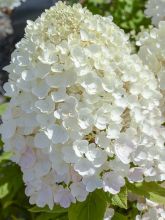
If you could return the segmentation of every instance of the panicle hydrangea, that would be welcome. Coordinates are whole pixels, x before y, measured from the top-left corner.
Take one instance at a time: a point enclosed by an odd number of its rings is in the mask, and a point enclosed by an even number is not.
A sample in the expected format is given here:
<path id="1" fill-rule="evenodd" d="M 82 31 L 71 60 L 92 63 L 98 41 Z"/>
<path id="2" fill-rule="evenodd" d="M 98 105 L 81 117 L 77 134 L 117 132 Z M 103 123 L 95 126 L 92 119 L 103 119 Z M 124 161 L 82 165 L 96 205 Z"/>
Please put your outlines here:
<path id="1" fill-rule="evenodd" d="M 148 0 L 147 5 L 146 3 L 146 8 L 145 13 L 147 17 L 151 17 L 152 19 L 152 24 L 156 26 L 158 26 L 159 21 L 161 21 L 165 20 L 165 0 Z"/>
<path id="2" fill-rule="evenodd" d="M 21 5 L 21 2 L 27 1 L 25 0 L 0 0 L 0 8 L 4 8 L 15 9 L 13 8 L 17 7 Z"/>
<path id="3" fill-rule="evenodd" d="M 26 185 L 26 195 L 30 197 L 30 203 L 41 207 L 48 205 L 51 209 L 55 203 L 68 208 L 72 202 L 84 201 L 90 192 L 99 189 L 115 194 L 119 192 L 121 187 L 125 185 L 125 177 L 131 182 L 140 182 L 144 180 L 165 180 L 165 172 L 164 131 L 161 126 L 162 122 L 162 116 L 159 107 L 162 96 L 158 89 L 157 82 L 153 73 L 143 66 L 141 61 L 137 55 L 132 55 L 128 37 L 122 30 L 113 23 L 111 17 L 103 17 L 93 14 L 79 4 L 69 6 L 59 1 L 55 6 L 46 11 L 35 22 L 29 21 L 25 31 L 25 36 L 17 45 L 11 59 L 11 64 L 5 68 L 10 73 L 9 80 L 4 86 L 7 96 L 11 97 L 8 109 L 2 118 L 1 132 L 5 151 L 13 151 L 12 160 L 19 164 L 23 173 L 23 179 Z"/>
<path id="4" fill-rule="evenodd" d="M 162 93 L 161 106 L 162 107 L 160 107 L 164 117 L 165 117 L 165 41 L 164 43 L 165 37 L 165 21 L 161 21 L 159 24 L 158 28 L 152 28 L 150 32 L 148 31 L 143 31 L 140 35 L 138 42 L 137 40 L 137 45 L 140 46 L 139 51 L 139 56 L 145 65 L 147 65 L 151 71 L 155 74 L 155 78 L 157 79 L 159 87 L 160 92 Z"/>

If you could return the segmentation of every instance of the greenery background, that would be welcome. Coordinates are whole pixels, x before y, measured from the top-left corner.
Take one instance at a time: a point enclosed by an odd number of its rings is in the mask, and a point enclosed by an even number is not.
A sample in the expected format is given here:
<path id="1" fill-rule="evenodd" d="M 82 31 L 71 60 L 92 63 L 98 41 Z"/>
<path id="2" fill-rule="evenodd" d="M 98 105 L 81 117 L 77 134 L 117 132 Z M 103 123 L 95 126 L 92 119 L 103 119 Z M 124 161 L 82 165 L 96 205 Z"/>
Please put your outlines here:
<path id="1" fill-rule="evenodd" d="M 127 202 L 127 195 L 129 191 L 146 197 L 151 199 L 151 195 L 154 201 L 161 201 L 161 203 L 165 204 L 165 192 L 161 187 L 153 183 L 145 185 L 138 185 L 133 186 L 130 184 L 123 188 L 119 195 L 111 197 L 102 191 L 98 190 L 89 195 L 88 199 L 84 203 L 80 203 L 71 206 L 69 210 L 61 208 L 57 206 L 51 212 L 47 207 L 43 209 L 35 207 L 29 205 L 28 200 L 24 193 L 24 185 L 22 179 L 22 174 L 18 166 L 10 161 L 10 153 L 3 153 L 3 144 L 0 140 L 0 220 L 68 220 L 102 220 L 105 209 L 108 203 L 115 207 L 116 213 L 113 220 L 124 220 L 128 219 L 133 220 L 138 212 L 134 203 Z M 144 15 L 146 0 L 111 0 L 111 3 L 106 0 L 81 0 L 82 4 L 95 14 L 99 14 L 103 16 L 112 15 L 116 24 L 125 30 L 126 33 L 138 33 L 142 27 L 148 28 L 151 23 Z M 2 104 L 0 107 L 0 116 L 6 107 L 6 104 Z M 68 0 L 67 2 L 71 4 L 79 2 L 78 0 Z M 86 213 L 84 210 L 88 204 L 90 208 L 90 212 Z"/>

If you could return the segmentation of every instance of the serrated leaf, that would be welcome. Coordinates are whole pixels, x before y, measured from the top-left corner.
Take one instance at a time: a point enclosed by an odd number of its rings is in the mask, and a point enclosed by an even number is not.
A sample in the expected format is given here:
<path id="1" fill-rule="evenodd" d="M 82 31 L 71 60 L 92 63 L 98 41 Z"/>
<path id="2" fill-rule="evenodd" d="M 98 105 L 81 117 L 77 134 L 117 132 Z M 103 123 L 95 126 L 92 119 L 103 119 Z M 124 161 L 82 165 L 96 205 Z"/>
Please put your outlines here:
<path id="1" fill-rule="evenodd" d="M 144 182 L 142 183 L 138 183 L 130 184 L 132 183 L 127 183 L 127 186 L 129 191 L 138 195 L 144 196 L 146 198 L 152 201 L 156 202 L 160 204 L 164 204 L 165 206 L 165 188 L 161 187 L 158 183 L 154 182 Z"/>
<path id="2" fill-rule="evenodd" d="M 69 220 L 103 220 L 104 215 L 105 211 L 107 205 L 105 195 L 101 190 L 97 190 L 94 192 L 89 194 L 89 195 L 86 200 L 87 201 L 81 202 L 77 202 L 76 204 L 72 204 L 68 211 Z"/>
<path id="3" fill-rule="evenodd" d="M 114 195 L 113 195 L 111 200 L 113 205 L 116 206 L 120 207 L 121 208 L 127 209 L 127 188 L 125 187 L 123 187 L 118 194 Z"/>
<path id="4" fill-rule="evenodd" d="M 43 208 L 42 208 L 35 206 L 29 209 L 30 212 L 36 213 L 40 212 L 53 213 L 65 213 L 69 210 L 64 208 L 63 208 L 57 205 L 52 209 L 52 210 L 48 208 L 50 207 L 46 206 Z"/>

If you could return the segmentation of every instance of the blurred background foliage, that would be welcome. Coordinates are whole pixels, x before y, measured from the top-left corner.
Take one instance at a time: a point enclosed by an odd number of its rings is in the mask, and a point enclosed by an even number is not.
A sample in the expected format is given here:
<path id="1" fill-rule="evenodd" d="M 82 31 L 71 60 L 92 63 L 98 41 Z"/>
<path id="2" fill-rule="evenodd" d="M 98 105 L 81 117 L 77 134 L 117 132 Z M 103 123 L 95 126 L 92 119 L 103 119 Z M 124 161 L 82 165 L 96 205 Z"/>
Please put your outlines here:
<path id="1" fill-rule="evenodd" d="M 113 19 L 116 24 L 127 32 L 135 31 L 137 33 L 141 30 L 141 26 L 146 28 L 151 24 L 151 20 L 145 17 L 144 13 L 145 7 L 147 0 L 78 0 L 69 0 L 67 1 L 70 5 L 71 4 L 79 2 L 83 4 L 85 6 L 94 14 L 99 14 L 103 16 L 107 16 L 112 15 Z"/>
<path id="2" fill-rule="evenodd" d="M 22 179 L 22 174 L 18 166 L 10 161 L 10 154 L 3 152 L 3 144 L 0 140 L 0 220 L 55 220 L 67 220 L 68 218 L 66 213 L 62 212 L 55 213 L 51 213 L 39 210 L 39 211 L 34 210 L 30 211 L 32 207 L 29 205 L 28 198 L 25 196 L 24 189 L 25 188 Z M 84 6 L 85 6 L 94 14 L 99 14 L 105 16 L 112 15 L 115 23 L 120 27 L 125 30 L 126 33 L 134 32 L 134 34 L 139 32 L 142 27 L 147 28 L 151 24 L 150 20 L 144 16 L 144 12 L 146 0 L 79 0 L 67 0 L 68 4 L 71 4 L 79 2 Z M 134 208 L 131 208 L 127 210 L 127 218 L 120 214 L 116 219 L 133 219 L 138 209 Z M 6 104 L 1 104 L 0 109 L 0 116 L 6 108 Z M 126 211 L 121 209 L 120 212 L 126 213 Z"/>

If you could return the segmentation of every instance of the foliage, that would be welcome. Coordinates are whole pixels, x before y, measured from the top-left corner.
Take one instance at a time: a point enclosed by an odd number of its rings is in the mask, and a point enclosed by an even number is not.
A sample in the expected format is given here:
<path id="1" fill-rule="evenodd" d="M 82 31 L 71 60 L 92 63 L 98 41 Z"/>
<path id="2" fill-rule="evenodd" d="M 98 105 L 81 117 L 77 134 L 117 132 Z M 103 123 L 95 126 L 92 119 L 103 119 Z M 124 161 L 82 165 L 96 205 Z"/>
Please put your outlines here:
<path id="1" fill-rule="evenodd" d="M 151 23 L 150 19 L 146 18 L 144 15 L 145 3 L 146 5 L 147 0 L 140 1 L 138 0 L 87 0 L 81 1 L 75 0 L 68 0 L 67 2 L 72 4 L 74 3 L 81 2 L 91 11 L 95 14 L 99 14 L 105 16 L 112 15 L 115 23 L 127 32 L 133 31 L 138 32 L 140 31 L 141 27 L 141 26 L 146 27 L 148 27 Z"/>
<path id="2" fill-rule="evenodd" d="M 127 209 L 127 187 L 123 187 L 120 192 L 119 194 L 113 195 L 111 201 L 114 206 L 117 206 L 124 209 Z"/>
<path id="3" fill-rule="evenodd" d="M 145 183 L 140 183 L 132 184 L 128 183 L 127 186 L 128 186 L 128 190 L 133 193 L 138 195 L 143 196 L 148 199 L 157 203 L 165 205 L 165 189 L 158 184 L 159 183 L 153 182 L 143 182 Z"/>
<path id="4" fill-rule="evenodd" d="M 86 201 L 77 203 L 72 205 L 69 209 L 68 216 L 69 216 L 69 220 L 78 220 L 76 219 L 82 220 L 86 219 L 87 220 L 96 219 L 94 220 L 99 220 L 103 219 L 107 204 L 107 202 L 105 198 L 104 192 L 100 190 L 97 190 L 93 193 L 89 194 L 89 195 Z"/>

